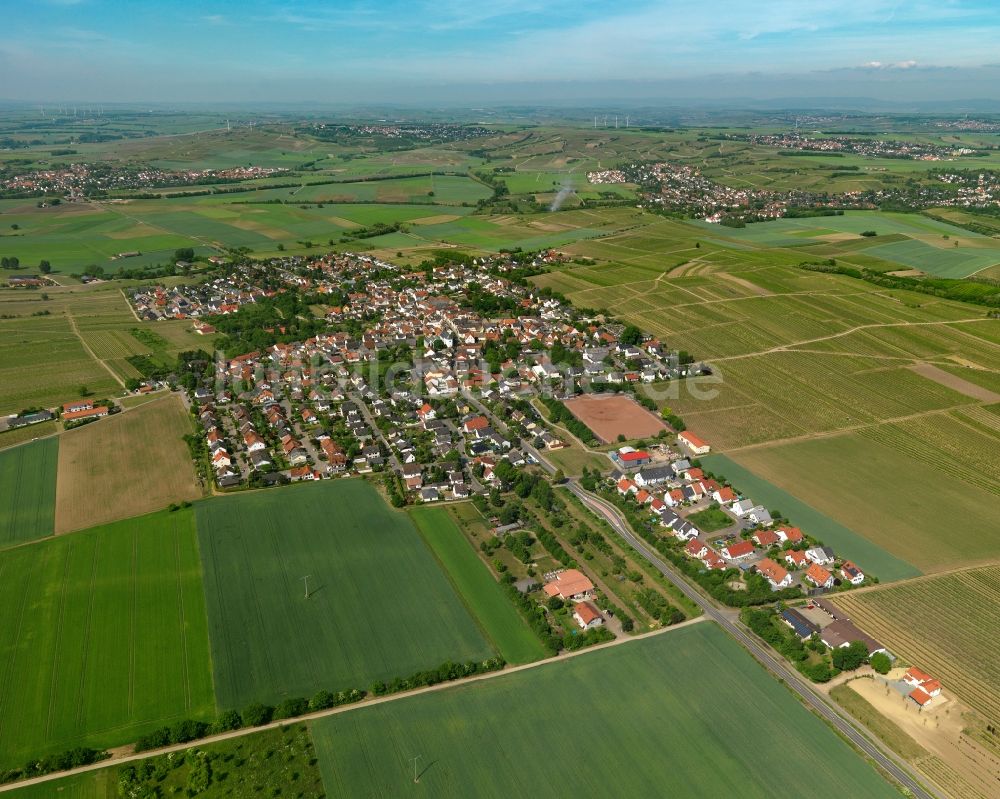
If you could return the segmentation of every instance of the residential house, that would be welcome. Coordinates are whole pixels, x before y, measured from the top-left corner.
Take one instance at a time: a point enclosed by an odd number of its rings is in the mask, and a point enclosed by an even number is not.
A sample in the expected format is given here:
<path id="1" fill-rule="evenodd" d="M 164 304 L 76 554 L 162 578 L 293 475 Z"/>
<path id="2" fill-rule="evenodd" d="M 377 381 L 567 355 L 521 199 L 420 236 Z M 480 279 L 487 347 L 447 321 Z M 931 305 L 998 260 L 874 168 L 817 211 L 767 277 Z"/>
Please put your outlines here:
<path id="1" fill-rule="evenodd" d="M 856 565 L 849 561 L 845 561 L 840 568 L 840 573 L 842 577 L 853 585 L 859 585 L 864 582 L 865 578 L 864 574 Z"/>
<path id="2" fill-rule="evenodd" d="M 730 560 L 744 560 L 752 556 L 755 550 L 751 541 L 737 540 L 723 546 L 721 552 L 724 557 Z"/>
<path id="3" fill-rule="evenodd" d="M 769 530 L 762 530 L 754 533 L 752 539 L 759 547 L 768 548 L 778 543 L 780 539 L 776 531 Z"/>
<path id="4" fill-rule="evenodd" d="M 721 505 L 728 505 L 738 501 L 738 497 L 731 487 L 725 486 L 713 492 L 712 496 L 714 500 Z"/>
<path id="5" fill-rule="evenodd" d="M 556 574 L 555 578 L 543 586 L 544 593 L 550 597 L 558 597 L 564 600 L 580 600 L 592 597 L 594 590 L 594 585 L 583 573 L 575 569 L 567 569 Z"/>
<path id="6" fill-rule="evenodd" d="M 589 601 L 583 601 L 575 604 L 572 616 L 581 629 L 586 630 L 601 626 L 605 623 L 602 615 L 596 605 Z"/>
<path id="7" fill-rule="evenodd" d="M 790 586 L 793 581 L 792 575 L 786 569 L 770 558 L 764 558 L 755 565 L 756 570 L 767 579 L 774 590 L 782 589 Z"/>
<path id="8" fill-rule="evenodd" d="M 812 562 L 805 573 L 806 579 L 818 588 L 828 589 L 833 587 L 834 583 L 834 578 L 831 573 L 817 562 Z"/>
<path id="9" fill-rule="evenodd" d="M 802 532 L 798 527 L 780 526 L 775 531 L 778 536 L 781 543 L 789 542 L 793 544 L 801 542 L 804 537 Z"/>
<path id="10" fill-rule="evenodd" d="M 806 550 L 806 556 L 813 563 L 821 565 L 828 565 L 833 563 L 835 559 L 834 553 L 832 549 L 828 547 L 816 547 Z"/>

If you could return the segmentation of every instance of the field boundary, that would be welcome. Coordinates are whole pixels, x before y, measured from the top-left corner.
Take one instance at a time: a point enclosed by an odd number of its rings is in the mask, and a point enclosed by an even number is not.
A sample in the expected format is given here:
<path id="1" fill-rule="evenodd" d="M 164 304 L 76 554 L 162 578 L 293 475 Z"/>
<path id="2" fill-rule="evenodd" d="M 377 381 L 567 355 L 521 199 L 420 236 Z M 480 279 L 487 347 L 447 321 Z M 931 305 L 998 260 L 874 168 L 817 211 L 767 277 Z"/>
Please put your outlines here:
<path id="1" fill-rule="evenodd" d="M 0 793 L 7 792 L 113 766 L 186 750 L 270 730 L 362 709 L 423 694 L 462 687 L 467 685 L 561 662 L 617 646 L 625 645 L 659 635 L 663 635 L 689 626 L 707 621 L 707 617 L 699 616 L 664 628 L 633 636 L 620 638 L 556 656 L 528 663 L 508 666 L 497 671 L 473 675 L 469 677 L 378 697 L 370 697 L 353 704 L 343 705 L 291 718 L 278 720 L 257 727 L 243 728 L 203 738 L 196 741 L 133 753 L 112 754 L 110 758 L 92 764 L 61 772 L 57 772 L 18 782 L 0 785 Z"/>

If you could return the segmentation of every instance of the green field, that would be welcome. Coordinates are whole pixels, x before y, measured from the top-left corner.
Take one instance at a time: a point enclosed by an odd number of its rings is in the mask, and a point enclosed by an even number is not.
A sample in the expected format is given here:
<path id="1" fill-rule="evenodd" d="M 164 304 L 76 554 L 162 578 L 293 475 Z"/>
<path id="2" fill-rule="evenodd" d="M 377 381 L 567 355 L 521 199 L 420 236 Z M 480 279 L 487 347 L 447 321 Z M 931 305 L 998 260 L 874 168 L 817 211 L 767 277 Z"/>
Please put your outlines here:
<path id="1" fill-rule="evenodd" d="M 182 510 L 128 520 L 0 553 L 0 605 L 8 610 L 0 618 L 0 766 L 20 765 L 29 757 L 80 745 L 113 746 L 127 743 L 156 727 L 182 718 L 215 718 L 205 609 L 192 510 Z"/>
<path id="2" fill-rule="evenodd" d="M 833 548 L 840 556 L 849 558 L 884 582 L 915 576 L 921 573 L 917 568 L 901 558 L 912 549 L 891 547 L 886 541 L 884 550 L 879 544 L 855 531 L 798 498 L 804 496 L 814 500 L 814 496 L 808 491 L 789 493 L 724 455 L 713 454 L 700 458 L 704 468 L 725 478 L 739 491 L 769 509 L 780 510 L 792 523 Z M 844 504 L 856 503 L 857 499 L 838 479 L 837 486 Z M 816 466 L 791 465 L 786 463 L 781 470 L 790 474 L 803 468 L 812 469 Z"/>
<path id="3" fill-rule="evenodd" d="M 54 528 L 56 477 L 58 453 L 58 439 L 54 437 L 0 451 L 0 484 L 2 491 L 0 498 L 0 547 L 40 538 L 52 535 Z"/>
<path id="4" fill-rule="evenodd" d="M 447 510 L 440 508 L 416 508 L 410 512 L 419 531 L 446 571 L 472 613 L 506 661 L 513 664 L 525 663 L 544 658 L 545 651 L 541 643 L 526 624 L 467 541 Z"/>
<path id="5" fill-rule="evenodd" d="M 714 624 L 698 625 L 507 676 L 325 718 L 311 725 L 329 797 L 428 795 L 437 797 L 554 796 L 687 796 L 800 797 L 806 781 L 810 797 L 842 797 L 845 784 L 856 797 L 891 797 L 899 795 L 862 759 Z M 413 758 L 418 756 L 419 783 L 413 784 Z"/>
<path id="6" fill-rule="evenodd" d="M 207 500 L 196 504 L 200 547 L 203 557 L 218 707 L 240 708 L 251 702 L 312 695 L 319 689 L 367 688 L 373 680 L 407 676 L 420 669 L 436 667 L 445 662 L 488 658 L 492 650 L 405 513 L 391 511 L 374 488 L 360 480 L 342 480 Z M 303 577 L 309 575 L 310 597 L 305 598 Z"/>

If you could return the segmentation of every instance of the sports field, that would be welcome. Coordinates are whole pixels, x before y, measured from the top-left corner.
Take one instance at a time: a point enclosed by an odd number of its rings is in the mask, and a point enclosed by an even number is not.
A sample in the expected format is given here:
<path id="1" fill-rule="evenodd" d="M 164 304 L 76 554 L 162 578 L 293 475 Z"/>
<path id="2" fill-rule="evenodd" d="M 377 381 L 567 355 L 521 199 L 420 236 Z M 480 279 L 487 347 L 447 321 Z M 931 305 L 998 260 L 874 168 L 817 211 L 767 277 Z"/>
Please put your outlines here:
<path id="1" fill-rule="evenodd" d="M 44 537 L 53 534 L 56 484 L 56 467 L 59 447 L 57 438 L 53 437 L 0 451 L 0 547 Z"/>
<path id="2" fill-rule="evenodd" d="M 849 558 L 883 582 L 902 579 L 919 575 L 920 570 L 902 557 L 908 552 L 914 554 L 911 549 L 893 554 L 887 544 L 885 548 L 823 512 L 812 504 L 814 497 L 808 490 L 792 495 L 756 472 L 724 455 L 712 454 L 700 458 L 703 467 L 714 474 L 725 478 L 740 492 L 769 509 L 781 511 L 792 523 L 835 549 L 840 556 Z M 804 467 L 785 464 L 780 469 L 781 476 Z M 844 490 L 840 495 L 843 502 L 856 502 L 856 498 Z M 798 497 L 809 498 L 809 504 Z"/>
<path id="3" fill-rule="evenodd" d="M 927 573 L 996 558 L 1000 552 L 1000 526 L 997 522 L 997 498 L 995 438 L 952 420 L 934 418 L 928 431 L 916 421 L 900 425 L 884 425 L 855 433 L 750 450 L 732 455 L 736 462 L 858 533 L 885 551 Z M 866 563 L 859 552 L 857 560 L 883 579 L 893 579 L 876 565 Z M 966 433 L 972 444 L 964 450 L 959 440 L 946 437 L 954 426 L 954 436 Z M 947 531 L 954 523 L 969 534 Z M 784 502 L 780 508 L 790 514 Z"/>
<path id="4" fill-rule="evenodd" d="M 0 553 L 0 606 L 6 609 L 0 617 L 0 766 L 21 765 L 26 758 L 79 745 L 112 746 L 123 744 L 156 727 L 181 718 L 214 718 L 214 707 L 204 599 L 192 510 L 182 510 L 132 519 Z"/>
<path id="5" fill-rule="evenodd" d="M 311 725 L 329 797 L 386 797 L 422 793 L 439 797 L 554 796 L 687 796 L 800 797 L 806 781 L 810 797 L 841 797 L 846 783 L 857 798 L 899 796 L 874 770 L 713 624 L 701 624 L 507 676 L 325 718 Z M 717 714 L 705 712 L 726 695 L 724 725 Z M 413 758 L 418 756 L 419 785 L 413 784 Z"/>
<path id="6" fill-rule="evenodd" d="M 527 625 L 469 544 L 447 509 L 440 507 L 413 508 L 409 513 L 424 539 L 449 576 L 457 591 L 494 645 L 507 662 L 517 664 L 542 659 L 546 653 L 541 643 Z"/>
<path id="7" fill-rule="evenodd" d="M 182 437 L 192 430 L 190 418 L 178 396 L 169 396 L 97 421 L 62 434 L 59 452 L 55 531 L 62 533 L 162 509 L 170 504 L 201 497 L 201 492 L 187 446 Z"/>
<path id="8" fill-rule="evenodd" d="M 941 679 L 945 692 L 954 691 L 967 705 L 981 714 L 994 725 L 1000 722 L 1000 647 L 996 635 L 997 620 L 1000 616 L 1000 567 L 991 566 L 918 579 L 897 585 L 856 592 L 840 596 L 837 601 L 868 632 L 909 662 Z"/>
<path id="9" fill-rule="evenodd" d="M 576 418 L 584 424 L 605 443 L 613 442 L 622 434 L 627 440 L 654 436 L 666 428 L 665 424 L 653 414 L 639 405 L 629 396 L 613 395 L 583 395 L 564 401 L 565 405 Z"/>
<path id="10" fill-rule="evenodd" d="M 390 510 L 379 494 L 363 480 L 339 480 L 207 500 L 196 505 L 200 546 L 204 564 L 217 697 L 220 709 L 240 708 L 253 701 L 275 701 L 285 697 L 311 696 L 319 689 L 367 688 L 374 680 L 408 676 L 419 669 L 435 667 L 448 660 L 460 661 L 490 657 L 491 648 L 406 514 Z M 305 576 L 311 593 L 305 597 Z"/>

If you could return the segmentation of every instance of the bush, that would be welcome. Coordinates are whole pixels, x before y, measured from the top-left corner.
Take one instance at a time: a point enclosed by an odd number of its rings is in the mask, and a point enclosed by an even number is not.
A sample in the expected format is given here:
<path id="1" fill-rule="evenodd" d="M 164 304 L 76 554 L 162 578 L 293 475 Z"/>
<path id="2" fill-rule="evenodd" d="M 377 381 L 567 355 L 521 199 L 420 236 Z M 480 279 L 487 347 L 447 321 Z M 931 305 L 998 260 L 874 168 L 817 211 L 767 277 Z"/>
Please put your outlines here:
<path id="1" fill-rule="evenodd" d="M 320 690 L 309 702 L 309 709 L 313 711 L 321 710 L 330 708 L 336 706 L 336 697 L 332 692 L 325 690 Z"/>
<path id="2" fill-rule="evenodd" d="M 274 713 L 274 708 L 270 706 L 259 703 L 253 703 L 242 711 L 241 716 L 244 727 L 252 727 L 261 726 L 270 722 Z"/>
<path id="3" fill-rule="evenodd" d="M 273 715 L 273 719 L 280 719 L 293 718 L 301 715 L 305 713 L 309 710 L 309 702 L 303 698 L 290 698 L 282 701 L 275 709 Z"/>
<path id="4" fill-rule="evenodd" d="M 855 641 L 848 646 L 834 649 L 832 653 L 833 666 L 843 671 L 851 671 L 856 669 L 868 659 L 868 651 L 866 645 L 860 641 Z"/>
<path id="5" fill-rule="evenodd" d="M 891 660 L 884 652 L 877 652 L 870 659 L 870 664 L 875 671 L 880 674 L 887 674 L 891 667 Z"/>
<path id="6" fill-rule="evenodd" d="M 238 729 L 242 727 L 242 720 L 240 714 L 234 710 L 229 710 L 222 713 L 216 723 L 216 729 L 220 732 L 224 732 Z"/>

